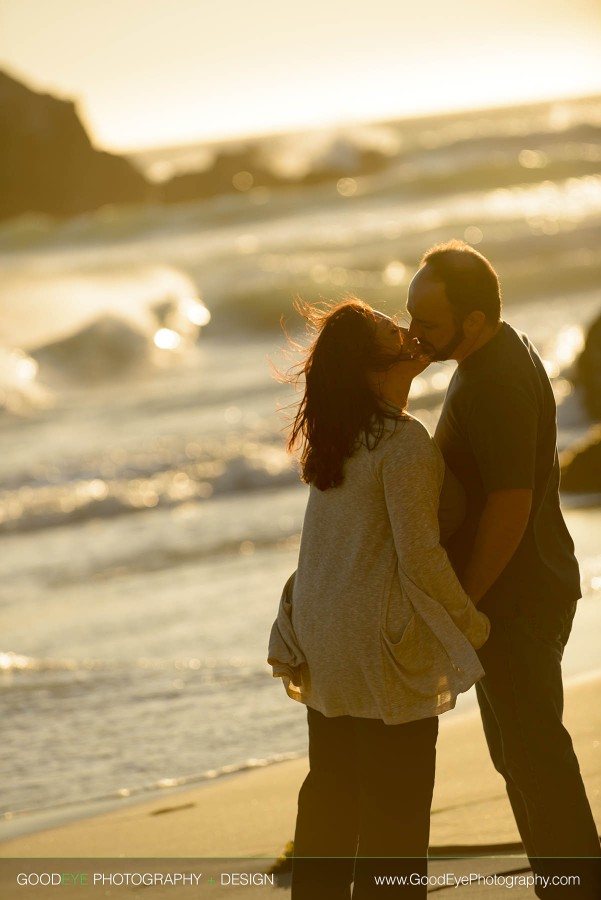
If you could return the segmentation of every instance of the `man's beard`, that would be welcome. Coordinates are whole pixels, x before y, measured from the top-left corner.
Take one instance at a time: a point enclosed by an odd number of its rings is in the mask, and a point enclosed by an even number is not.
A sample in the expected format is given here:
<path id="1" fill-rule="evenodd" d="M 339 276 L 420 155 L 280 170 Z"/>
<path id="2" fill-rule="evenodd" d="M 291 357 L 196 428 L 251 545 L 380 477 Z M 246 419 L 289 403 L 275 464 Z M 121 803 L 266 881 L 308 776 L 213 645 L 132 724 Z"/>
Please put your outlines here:
<path id="1" fill-rule="evenodd" d="M 437 349 L 432 348 L 433 352 L 432 353 L 428 352 L 426 344 L 425 352 L 427 352 L 432 362 L 450 360 L 454 352 L 464 339 L 464 336 L 462 324 L 456 324 L 453 336 L 449 342 L 441 348 Z"/>

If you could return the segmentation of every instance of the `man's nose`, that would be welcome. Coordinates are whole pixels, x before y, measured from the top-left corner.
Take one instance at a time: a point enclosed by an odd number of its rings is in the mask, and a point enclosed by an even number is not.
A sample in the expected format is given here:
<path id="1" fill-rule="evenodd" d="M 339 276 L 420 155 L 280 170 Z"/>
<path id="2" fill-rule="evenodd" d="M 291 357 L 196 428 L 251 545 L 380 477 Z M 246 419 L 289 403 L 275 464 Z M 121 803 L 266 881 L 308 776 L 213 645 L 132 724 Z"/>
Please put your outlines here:
<path id="1" fill-rule="evenodd" d="M 421 330 L 415 320 L 411 320 L 407 333 L 410 338 L 415 338 L 420 339 L 422 335 L 421 334 Z"/>

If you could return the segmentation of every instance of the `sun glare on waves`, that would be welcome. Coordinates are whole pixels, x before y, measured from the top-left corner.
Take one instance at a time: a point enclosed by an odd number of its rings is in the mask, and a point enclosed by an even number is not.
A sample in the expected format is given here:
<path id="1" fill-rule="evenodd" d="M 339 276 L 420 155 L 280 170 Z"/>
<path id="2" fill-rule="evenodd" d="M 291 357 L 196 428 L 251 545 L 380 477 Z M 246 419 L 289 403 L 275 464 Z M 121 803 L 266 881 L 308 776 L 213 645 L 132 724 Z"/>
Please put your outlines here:
<path id="1" fill-rule="evenodd" d="M 160 328 L 155 334 L 153 340 L 156 347 L 160 349 L 174 351 L 181 345 L 181 337 L 178 333 L 171 329 L 165 328 Z"/>
<path id="2" fill-rule="evenodd" d="M 210 312 L 206 306 L 198 300 L 194 298 L 185 298 L 181 303 L 183 313 L 193 325 L 200 327 L 206 326 L 209 322 L 211 318 Z"/>

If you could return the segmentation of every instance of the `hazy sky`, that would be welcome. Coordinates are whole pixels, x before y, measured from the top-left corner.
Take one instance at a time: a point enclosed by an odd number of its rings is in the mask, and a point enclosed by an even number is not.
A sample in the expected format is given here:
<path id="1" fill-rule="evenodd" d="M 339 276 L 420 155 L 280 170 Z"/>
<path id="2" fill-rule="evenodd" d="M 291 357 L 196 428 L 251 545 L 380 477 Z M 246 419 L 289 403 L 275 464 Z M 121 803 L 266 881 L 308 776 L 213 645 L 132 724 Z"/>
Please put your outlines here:
<path id="1" fill-rule="evenodd" d="M 34 86 L 75 98 L 98 144 L 115 150 L 270 131 L 586 93 L 601 92 L 601 0 L 415 0 L 229 0 L 0 0 L 0 65 Z"/>

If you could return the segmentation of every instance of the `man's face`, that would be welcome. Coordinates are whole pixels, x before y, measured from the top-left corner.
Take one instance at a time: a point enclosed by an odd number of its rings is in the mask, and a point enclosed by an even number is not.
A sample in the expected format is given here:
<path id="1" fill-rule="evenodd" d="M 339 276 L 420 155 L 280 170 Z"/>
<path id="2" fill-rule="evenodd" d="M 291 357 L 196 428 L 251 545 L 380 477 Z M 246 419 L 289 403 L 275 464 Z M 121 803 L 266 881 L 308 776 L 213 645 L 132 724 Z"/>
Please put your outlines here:
<path id="1" fill-rule="evenodd" d="M 418 271 L 410 284 L 408 293 L 407 310 L 411 318 L 409 335 L 419 340 L 421 349 L 435 362 L 455 358 L 455 353 L 465 339 L 463 328 L 458 322 L 452 307 L 447 298 L 443 283 L 432 279 L 425 266 Z"/>

